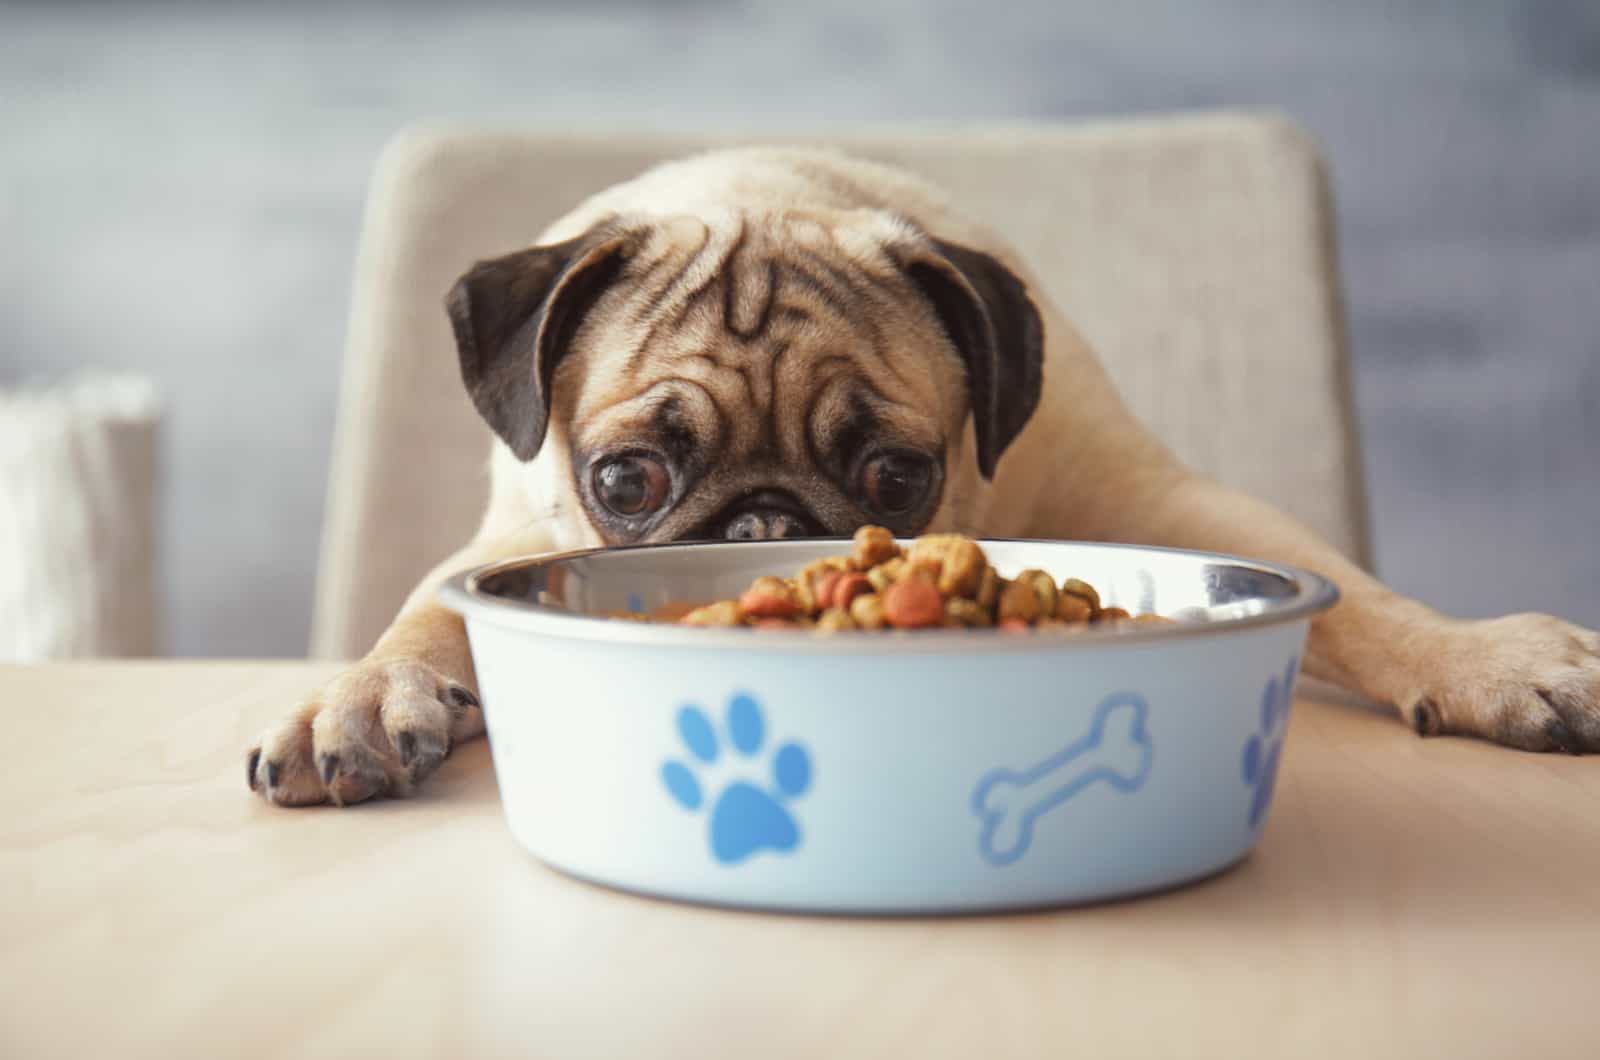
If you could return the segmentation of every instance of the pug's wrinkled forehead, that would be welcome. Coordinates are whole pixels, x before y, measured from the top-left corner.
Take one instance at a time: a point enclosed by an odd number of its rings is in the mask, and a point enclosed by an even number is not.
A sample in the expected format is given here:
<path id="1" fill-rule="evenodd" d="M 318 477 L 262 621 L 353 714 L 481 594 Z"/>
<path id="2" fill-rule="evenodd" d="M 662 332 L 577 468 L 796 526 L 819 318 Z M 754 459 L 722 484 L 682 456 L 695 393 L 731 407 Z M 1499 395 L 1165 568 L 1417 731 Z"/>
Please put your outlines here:
<path id="1" fill-rule="evenodd" d="M 965 483 L 993 476 L 997 462 L 1038 404 L 1042 354 L 1040 318 L 1020 279 L 987 254 L 933 239 L 896 215 L 871 210 L 819 213 L 794 211 L 689 217 L 614 217 L 576 238 L 479 263 L 459 280 L 447 300 L 465 383 L 480 413 L 520 460 L 536 458 L 552 421 L 559 425 L 584 515 L 606 542 L 843 535 L 870 521 L 910 535 L 957 515 Z"/>

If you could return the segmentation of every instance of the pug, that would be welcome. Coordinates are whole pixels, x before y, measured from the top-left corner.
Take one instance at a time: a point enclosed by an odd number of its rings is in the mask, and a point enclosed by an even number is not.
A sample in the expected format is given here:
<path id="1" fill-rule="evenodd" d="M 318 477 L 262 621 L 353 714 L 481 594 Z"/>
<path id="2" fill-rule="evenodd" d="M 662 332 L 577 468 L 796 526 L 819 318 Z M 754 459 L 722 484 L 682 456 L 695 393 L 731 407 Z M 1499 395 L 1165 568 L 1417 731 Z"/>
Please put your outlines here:
<path id="1" fill-rule="evenodd" d="M 793 148 L 719 151 L 662 165 L 587 200 L 526 249 L 471 266 L 446 296 L 464 386 L 493 437 L 491 498 L 476 536 L 423 580 L 370 653 L 267 731 L 248 753 L 248 784 L 275 805 L 345 804 L 412 791 L 460 743 L 485 732 L 463 620 L 435 600 L 436 587 L 453 572 L 504 558 L 583 547 L 683 540 L 846 536 L 870 521 L 905 535 L 946 530 L 977 536 L 1105 540 L 1235 553 L 1312 569 L 1339 584 L 1343 600 L 1312 624 L 1304 670 L 1395 709 L 1420 735 L 1464 734 L 1531 751 L 1600 751 L 1600 635 L 1542 614 L 1460 622 L 1392 592 L 1290 517 L 1188 469 L 1130 414 L 1094 353 L 1007 245 L 962 217 L 940 191 L 907 172 L 837 154 Z"/>

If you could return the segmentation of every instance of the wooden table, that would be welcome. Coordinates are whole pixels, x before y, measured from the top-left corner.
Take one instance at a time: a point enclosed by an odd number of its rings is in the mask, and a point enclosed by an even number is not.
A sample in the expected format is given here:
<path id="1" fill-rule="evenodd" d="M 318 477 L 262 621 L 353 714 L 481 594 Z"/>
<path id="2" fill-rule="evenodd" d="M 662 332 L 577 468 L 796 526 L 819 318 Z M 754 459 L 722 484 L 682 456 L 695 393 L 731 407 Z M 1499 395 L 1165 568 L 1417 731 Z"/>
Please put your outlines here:
<path id="1" fill-rule="evenodd" d="M 1600 1056 L 1600 761 L 1528 755 L 1450 739 L 1419 741 L 1397 723 L 1355 708 L 1299 703 L 1270 822 L 1259 850 L 1239 868 L 1198 886 L 1143 900 L 1052 913 L 957 919 L 843 919 L 725 912 L 630 897 L 564 878 L 526 857 L 503 826 L 485 744 L 466 746 L 418 798 L 343 810 L 273 810 L 245 790 L 242 749 L 260 727 L 333 669 L 313 664 L 110 663 L 0 668 L 8 753 L 0 777 L 6 816 L 0 828 L 0 1056 L 243 1056 L 838 1057 L 1162 1056 Z"/>

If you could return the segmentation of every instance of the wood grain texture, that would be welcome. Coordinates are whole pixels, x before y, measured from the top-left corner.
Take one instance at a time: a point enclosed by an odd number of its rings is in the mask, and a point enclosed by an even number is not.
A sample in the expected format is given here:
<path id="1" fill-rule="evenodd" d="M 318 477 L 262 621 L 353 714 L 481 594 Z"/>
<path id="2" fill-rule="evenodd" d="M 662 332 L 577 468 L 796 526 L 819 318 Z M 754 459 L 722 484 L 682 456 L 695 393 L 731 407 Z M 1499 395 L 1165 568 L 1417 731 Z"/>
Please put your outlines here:
<path id="1" fill-rule="evenodd" d="M 1389 717 L 1303 700 L 1296 709 L 1276 802 L 1260 849 L 1239 868 L 1198 886 L 1140 900 L 1051 913 L 955 919 L 844 919 L 723 912 L 630 897 L 569 880 L 531 861 L 503 827 L 485 744 L 464 747 L 417 799 L 342 810 L 273 810 L 245 791 L 242 752 L 250 735 L 334 669 L 323 664 L 150 664 L 0 667 L 0 692 L 16 753 L 0 780 L 7 816 L 0 826 L 0 1056 L 102 1055 L 691 1057 L 1314 1056 L 1593 1056 L 1587 1018 L 1600 977 L 1600 762 L 1520 754 L 1455 740 L 1419 741 Z"/>

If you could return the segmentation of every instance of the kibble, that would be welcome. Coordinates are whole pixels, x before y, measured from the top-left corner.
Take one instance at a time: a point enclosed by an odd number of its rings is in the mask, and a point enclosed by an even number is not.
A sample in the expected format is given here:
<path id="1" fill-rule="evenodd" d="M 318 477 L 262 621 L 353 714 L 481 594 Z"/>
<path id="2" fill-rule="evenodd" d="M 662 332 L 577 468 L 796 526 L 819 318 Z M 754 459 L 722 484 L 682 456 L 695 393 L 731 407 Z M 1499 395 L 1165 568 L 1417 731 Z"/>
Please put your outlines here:
<path id="1" fill-rule="evenodd" d="M 978 629 L 1068 637 L 1094 629 L 1113 630 L 1168 624 L 1173 620 L 1154 614 L 1133 615 L 1119 606 L 1106 607 L 1092 584 L 1072 577 L 1058 583 L 1049 572 L 1029 568 L 1008 579 L 991 566 L 978 542 L 958 534 L 927 534 L 903 548 L 885 527 L 867 526 L 856 533 L 848 555 L 830 556 L 807 563 L 791 579 L 771 575 L 758 578 L 737 598 L 699 606 L 665 605 L 648 614 L 621 614 L 614 616 L 639 621 L 673 621 L 692 626 L 831 634 L 873 630 Z"/>
<path id="2" fill-rule="evenodd" d="M 1038 618 L 1041 611 L 1040 601 L 1033 585 L 1027 581 L 1019 579 L 1007 584 L 1000 595 L 997 606 L 997 615 L 1002 623 L 1008 620 L 1019 620 L 1030 625 Z"/>
<path id="3" fill-rule="evenodd" d="M 882 593 L 899 578 L 904 571 L 907 562 L 902 558 L 896 557 L 872 568 L 865 573 L 875 591 Z"/>
<path id="4" fill-rule="evenodd" d="M 815 594 L 816 608 L 825 609 L 836 606 L 834 601 L 837 587 L 839 583 L 845 576 L 843 572 L 836 570 L 828 570 L 817 580 Z"/>
<path id="5" fill-rule="evenodd" d="M 992 624 L 992 619 L 987 609 L 980 606 L 976 601 L 959 597 L 946 599 L 945 606 L 946 617 L 965 627 L 980 627 Z"/>
<path id="6" fill-rule="evenodd" d="M 1059 595 L 1054 615 L 1056 620 L 1066 624 L 1088 623 L 1093 615 L 1093 609 L 1089 602 L 1082 596 L 1062 591 Z"/>
<path id="7" fill-rule="evenodd" d="M 892 533 L 884 527 L 869 525 L 860 528 L 854 536 L 852 560 L 856 570 L 865 571 L 900 555 L 901 550 Z"/>
<path id="8" fill-rule="evenodd" d="M 977 593 L 984 573 L 988 568 L 983 552 L 975 542 L 969 539 L 959 538 L 946 549 L 938 582 L 938 589 L 947 596 L 972 597 Z"/>
<path id="9" fill-rule="evenodd" d="M 1100 609 L 1101 603 L 1098 593 L 1093 586 L 1077 578 L 1068 578 L 1062 584 L 1061 589 L 1062 593 L 1080 598 L 1087 603 L 1091 615 Z"/>
<path id="10" fill-rule="evenodd" d="M 744 614 L 756 618 L 790 618 L 800 613 L 801 608 L 794 588 L 783 579 L 771 576 L 764 576 L 756 580 L 748 590 L 740 597 L 739 604 Z"/>
<path id="11" fill-rule="evenodd" d="M 917 629 L 941 624 L 944 618 L 944 601 L 935 585 L 919 578 L 909 577 L 895 583 L 883 596 L 883 607 L 887 623 L 899 629 Z"/>
<path id="12" fill-rule="evenodd" d="M 1040 616 L 1050 617 L 1056 613 L 1059 593 L 1054 580 L 1048 573 L 1034 568 L 1021 573 L 1017 580 L 1031 585 L 1037 598 Z"/>
<path id="13" fill-rule="evenodd" d="M 980 577 L 979 585 L 974 599 L 979 605 L 987 610 L 992 610 L 997 602 L 1002 585 L 1001 580 L 993 567 L 986 565 Z"/>
<path id="14" fill-rule="evenodd" d="M 680 620 L 684 624 L 695 626 L 720 627 L 730 627 L 742 624 L 745 617 L 737 601 L 722 601 L 692 610 Z"/>
<path id="15" fill-rule="evenodd" d="M 859 629 L 876 630 L 884 628 L 886 624 L 882 600 L 878 594 L 868 593 L 857 597 L 851 601 L 849 613 Z"/>
<path id="16" fill-rule="evenodd" d="M 858 572 L 841 575 L 834 585 L 829 605 L 833 608 L 847 611 L 855 597 L 873 592 L 873 586 L 866 576 Z"/>
<path id="17" fill-rule="evenodd" d="M 823 612 L 816 621 L 816 631 L 826 633 L 842 632 L 856 629 L 857 625 L 851 616 L 847 611 L 834 607 Z"/>

